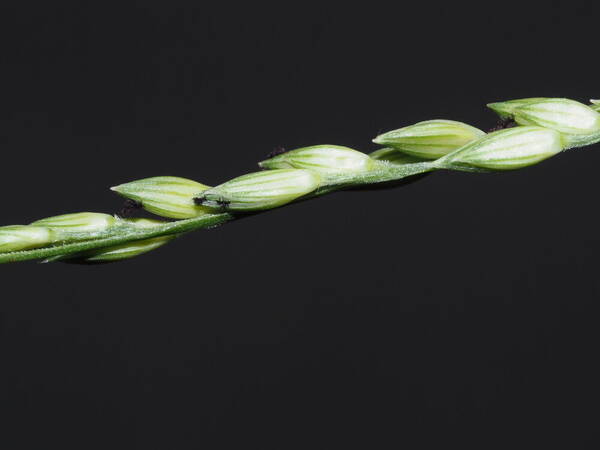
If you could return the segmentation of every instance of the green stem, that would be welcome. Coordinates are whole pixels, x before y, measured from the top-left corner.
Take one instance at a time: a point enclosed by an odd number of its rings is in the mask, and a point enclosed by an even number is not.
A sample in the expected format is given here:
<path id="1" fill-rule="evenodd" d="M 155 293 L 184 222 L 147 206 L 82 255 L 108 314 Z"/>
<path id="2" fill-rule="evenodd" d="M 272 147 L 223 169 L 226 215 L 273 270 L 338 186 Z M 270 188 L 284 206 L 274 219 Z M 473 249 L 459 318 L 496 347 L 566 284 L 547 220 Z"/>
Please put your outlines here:
<path id="1" fill-rule="evenodd" d="M 118 227 L 114 229 L 109 229 L 106 235 L 88 234 L 82 233 L 77 236 L 78 242 L 65 243 L 37 249 L 5 253 L 0 253 L 0 264 L 37 259 L 47 259 L 57 256 L 77 254 L 88 251 L 123 244 L 129 242 L 174 234 L 179 234 L 214 226 L 236 219 L 244 217 L 246 215 L 226 212 L 204 215 L 195 218 L 176 221 L 148 228 Z M 432 162 L 423 162 L 401 165 L 394 165 L 389 163 L 379 162 L 374 169 L 366 173 L 336 176 L 329 178 L 324 186 L 295 201 L 303 201 L 346 188 L 398 180 L 411 176 L 431 171 L 439 168 Z"/>
<path id="2" fill-rule="evenodd" d="M 141 228 L 136 230 L 120 231 L 112 236 L 96 239 L 73 243 L 64 244 L 30 250 L 6 253 L 0 254 L 0 263 L 5 263 L 16 262 L 35 259 L 44 259 L 60 255 L 75 254 L 90 250 L 113 246 L 139 240 L 174 234 L 178 234 L 218 225 L 233 219 L 233 215 L 229 213 L 221 213 L 200 216 L 200 217 L 172 222 L 163 225 L 159 225 L 149 228 Z"/>
<path id="3" fill-rule="evenodd" d="M 314 192 L 304 198 L 311 198 L 349 187 L 353 187 L 399 180 L 407 177 L 432 171 L 438 168 L 433 162 L 423 162 L 398 165 L 379 161 L 373 170 L 364 173 L 354 174 L 335 175 L 328 178 L 324 186 L 320 187 Z"/>

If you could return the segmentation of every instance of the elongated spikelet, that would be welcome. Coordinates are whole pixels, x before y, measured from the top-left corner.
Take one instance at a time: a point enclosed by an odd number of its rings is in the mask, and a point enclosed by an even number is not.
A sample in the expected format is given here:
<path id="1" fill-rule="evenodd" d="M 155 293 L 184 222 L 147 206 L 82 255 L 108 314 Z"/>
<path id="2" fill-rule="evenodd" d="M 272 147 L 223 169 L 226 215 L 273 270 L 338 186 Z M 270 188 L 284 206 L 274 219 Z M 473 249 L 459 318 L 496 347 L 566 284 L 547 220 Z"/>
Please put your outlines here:
<path id="1" fill-rule="evenodd" d="M 46 227 L 64 233 L 99 232 L 107 230 L 117 222 L 116 218 L 108 214 L 87 212 L 82 212 L 55 216 L 35 221 L 31 225 Z"/>
<path id="2" fill-rule="evenodd" d="M 0 263 L 37 259 L 89 264 L 117 261 L 134 257 L 160 247 L 176 237 L 195 230 L 211 228 L 242 217 L 243 213 L 258 212 L 342 190 L 374 190 L 408 184 L 440 169 L 479 173 L 517 169 L 536 164 L 566 149 L 588 146 L 600 142 L 600 100 L 591 100 L 589 106 L 570 99 L 536 97 L 492 103 L 487 105 L 504 119 L 499 131 L 486 133 L 465 123 L 440 119 L 421 122 L 378 135 L 373 142 L 385 146 L 369 154 L 362 153 L 347 147 L 332 145 L 319 145 L 300 148 L 281 154 L 276 154 L 258 164 L 265 170 L 240 176 L 212 188 L 188 179 L 167 176 L 142 179 L 116 186 L 112 190 L 129 199 L 128 203 L 137 202 L 148 211 L 168 218 L 185 220 L 160 221 L 145 219 L 134 219 L 89 212 L 69 214 L 42 219 L 27 225 L 0 227 Z M 355 196 L 358 207 L 368 200 Z M 460 201 L 453 197 L 449 201 Z"/>
<path id="3" fill-rule="evenodd" d="M 41 247 L 49 244 L 53 242 L 53 235 L 52 231 L 44 227 L 25 225 L 8 226 L 0 227 L 0 253 L 10 252 Z"/>
<path id="4" fill-rule="evenodd" d="M 413 156 L 430 159 L 435 159 L 445 155 L 485 135 L 483 131 L 464 123 L 455 121 L 438 119 L 421 122 L 382 134 L 376 137 L 373 142 L 384 146 L 391 147 Z"/>
<path id="5" fill-rule="evenodd" d="M 308 169 L 323 175 L 346 173 L 357 173 L 369 171 L 375 165 L 373 160 L 367 155 L 363 153 L 347 147 L 332 145 L 317 145 L 288 151 L 269 159 L 259 163 L 260 167 L 268 169 L 283 169 L 287 168 Z"/>
<path id="6" fill-rule="evenodd" d="M 541 127 L 525 126 L 501 130 L 487 135 L 478 141 L 471 143 L 440 160 L 441 163 L 448 162 L 470 165 L 476 167 L 499 170 L 507 170 L 516 169 L 532 165 L 557 154 L 563 149 L 563 143 L 559 132 Z"/>
<path id="7" fill-rule="evenodd" d="M 254 211 L 274 208 L 290 202 L 313 191 L 318 187 L 321 180 L 318 174 L 312 171 L 301 169 L 277 169 L 267 171 L 251 173 L 234 179 L 204 192 L 195 200 L 201 204 L 233 211 Z"/>
<path id="8" fill-rule="evenodd" d="M 600 114 L 588 106 L 576 101 L 568 99 L 549 99 L 528 104 L 515 109 L 514 114 L 514 118 L 516 122 L 522 125 L 535 125 L 553 129 L 566 134 L 589 134 L 594 133 L 600 130 Z"/>
<path id="9" fill-rule="evenodd" d="M 135 257 L 147 253 L 164 245 L 178 236 L 176 235 L 167 235 L 148 239 L 133 241 L 119 245 L 106 247 L 73 255 L 51 258 L 45 261 L 50 262 L 59 261 L 76 264 L 94 264 L 115 262 Z M 152 219 L 140 218 L 134 219 L 122 219 L 123 223 L 132 227 L 142 229 L 146 229 L 167 223 Z"/>
<path id="10" fill-rule="evenodd" d="M 500 102 L 496 102 L 487 104 L 487 107 L 491 109 L 497 113 L 501 118 L 512 118 L 514 112 L 517 108 L 533 103 L 548 99 L 544 97 L 534 97 L 532 98 L 528 98 L 518 99 Z"/>
<path id="11" fill-rule="evenodd" d="M 114 262 L 132 258 L 149 252 L 158 248 L 173 240 L 177 236 L 171 235 L 130 242 L 126 244 L 110 247 L 84 258 L 85 262 L 90 263 L 101 263 Z"/>
<path id="12" fill-rule="evenodd" d="M 160 247 L 173 240 L 176 236 L 170 235 L 168 236 L 162 236 L 154 238 L 128 242 L 129 243 L 104 248 L 78 255 L 68 255 L 63 257 L 51 258 L 45 262 L 51 262 L 60 261 L 75 264 L 95 264 L 116 262 L 135 257 L 147 253 Z"/>
<path id="13" fill-rule="evenodd" d="M 110 188 L 124 197 L 140 203 L 144 209 L 159 216 L 177 219 L 193 218 L 205 214 L 211 210 L 194 203 L 194 197 L 206 190 L 208 186 L 185 178 L 165 176 L 142 179 Z"/>

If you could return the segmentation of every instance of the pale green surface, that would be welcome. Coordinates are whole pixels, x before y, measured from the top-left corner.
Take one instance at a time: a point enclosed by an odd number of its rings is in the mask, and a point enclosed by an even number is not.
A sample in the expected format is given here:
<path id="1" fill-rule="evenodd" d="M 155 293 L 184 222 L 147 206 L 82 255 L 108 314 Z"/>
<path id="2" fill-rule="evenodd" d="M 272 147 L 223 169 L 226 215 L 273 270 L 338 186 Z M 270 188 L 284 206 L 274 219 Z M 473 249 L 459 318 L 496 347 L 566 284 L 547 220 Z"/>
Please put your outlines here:
<path id="1" fill-rule="evenodd" d="M 234 215 L 227 213 L 209 214 L 195 218 L 176 221 L 153 227 L 121 227 L 105 237 L 78 242 L 73 242 L 27 251 L 17 251 L 0 254 L 0 263 L 14 262 L 35 259 L 46 259 L 61 255 L 77 254 L 86 251 L 105 248 L 149 238 L 178 234 L 197 229 L 211 227 L 233 219 Z"/>
<path id="2" fill-rule="evenodd" d="M 61 261 L 72 260 L 69 262 L 94 263 L 101 263 L 114 262 L 138 256 L 156 249 L 164 245 L 178 236 L 169 234 L 168 236 L 161 236 L 149 239 L 129 242 L 119 245 L 98 249 L 91 250 L 77 254 L 72 254 L 55 257 L 50 261 Z"/>
<path id="3" fill-rule="evenodd" d="M 491 109 L 497 113 L 500 117 L 505 118 L 510 118 L 513 114 L 516 109 L 531 103 L 534 103 L 543 100 L 547 99 L 543 97 L 536 97 L 532 98 L 529 98 L 510 100 L 509 101 L 490 103 L 486 106 Z"/>
<path id="4" fill-rule="evenodd" d="M 421 122 L 382 134 L 376 137 L 372 142 L 388 147 L 394 148 L 412 156 L 429 159 L 436 159 L 449 153 L 485 135 L 483 131 L 464 123 L 455 121 L 438 119 Z"/>
<path id="5" fill-rule="evenodd" d="M 5 252 L 11 252 L 44 246 L 50 244 L 53 240 L 53 233 L 48 228 L 36 226 L 21 225 L 8 226 L 0 227 L 0 253 Z"/>
<path id="6" fill-rule="evenodd" d="M 332 145 L 318 145 L 292 150 L 284 153 L 259 163 L 259 166 L 266 169 L 283 169 L 287 168 L 304 169 L 309 169 L 322 175 L 326 176 L 331 174 L 363 172 L 373 167 L 373 162 L 370 156 L 347 147 Z"/>
<path id="7" fill-rule="evenodd" d="M 445 162 L 465 164 L 488 169 L 503 170 L 517 169 L 535 164 L 556 154 L 563 150 L 563 144 L 559 132 L 541 127 L 526 126 L 501 130 L 491 133 L 479 140 L 467 145 L 455 153 L 450 155 Z"/>
<path id="8" fill-rule="evenodd" d="M 122 196 L 141 203 L 144 209 L 158 216 L 177 219 L 197 217 L 211 211 L 207 208 L 196 205 L 193 200 L 195 196 L 205 191 L 209 187 L 193 180 L 178 177 L 162 176 L 142 179 L 110 188 Z"/>
<path id="9" fill-rule="evenodd" d="M 313 171 L 301 169 L 277 169 L 267 171 L 257 172 L 241 176 L 203 192 L 201 198 L 205 199 L 203 204 L 210 207 L 219 208 L 225 207 L 229 211 L 252 211 L 275 208 L 290 202 L 317 189 L 321 182 L 321 177 Z"/>
<path id="10" fill-rule="evenodd" d="M 204 228 L 209 228 L 236 219 L 245 217 L 245 215 L 236 215 L 231 212 L 223 212 L 219 213 L 210 213 L 195 218 L 180 220 L 151 227 L 141 227 L 124 220 L 109 233 L 101 237 L 79 242 L 71 242 L 30 251 L 18 251 L 0 254 L 0 263 L 16 262 L 37 259 L 52 260 L 57 256 L 78 254 L 92 250 L 105 248 L 140 240 L 161 236 L 176 235 Z M 385 164 L 378 166 L 377 170 L 363 174 L 344 177 L 339 177 L 333 184 L 320 186 L 301 199 L 307 199 L 326 194 L 349 186 L 382 182 L 402 179 L 408 176 L 431 171 L 437 169 L 431 162 L 401 165 Z"/>
<path id="11" fill-rule="evenodd" d="M 428 160 L 427 158 L 420 158 L 415 156 L 409 155 L 397 149 L 389 147 L 384 147 L 369 154 L 370 157 L 375 160 L 383 161 L 395 164 L 405 164 L 418 162 L 422 162 Z"/>
<path id="12" fill-rule="evenodd" d="M 565 99 L 549 99 L 528 104 L 515 109 L 514 114 L 514 120 L 521 125 L 535 125 L 556 130 L 562 133 L 567 134 L 585 135 L 600 131 L 600 114 L 588 106 L 576 101 Z"/>
<path id="13" fill-rule="evenodd" d="M 446 146 L 458 145 L 458 140 L 470 137 L 470 141 L 442 157 L 431 161 L 404 153 L 405 149 L 385 147 L 368 155 L 342 146 L 320 146 L 306 147 L 261 163 L 263 167 L 295 167 L 253 173 L 236 178 L 211 189 L 194 181 L 176 177 L 157 177 L 134 181 L 112 188 L 123 196 L 142 202 L 147 210 L 168 217 L 190 217 L 172 222 L 163 222 L 147 219 L 122 219 L 98 213 L 78 213 L 43 219 L 33 223 L 48 225 L 43 227 L 33 225 L 0 227 L 0 263 L 40 259 L 51 261 L 67 259 L 87 263 L 115 261 L 130 258 L 159 247 L 175 237 L 190 231 L 211 227 L 246 216 L 243 212 L 258 212 L 297 201 L 309 199 L 347 188 L 399 180 L 411 176 L 440 169 L 481 172 L 516 169 L 535 164 L 568 148 L 588 146 L 600 141 L 600 132 L 595 122 L 597 113 L 593 111 L 600 103 L 593 100 L 591 107 L 570 100 L 535 98 L 496 103 L 488 105 L 504 117 L 514 117 L 521 122 L 545 123 L 547 127 L 529 125 L 506 129 L 486 134 L 468 125 L 450 121 L 428 121 L 391 132 L 403 139 L 414 139 L 405 130 L 419 126 L 424 127 L 416 140 L 419 144 L 430 139 L 431 149 L 423 148 L 429 158 L 442 140 Z M 455 133 L 450 140 L 444 127 L 454 128 Z M 197 206 L 193 200 L 201 197 L 205 206 Z"/>
<path id="14" fill-rule="evenodd" d="M 118 219 L 108 214 L 84 212 L 78 213 L 67 214 L 41 219 L 32 223 L 31 225 L 51 228 L 56 234 L 56 238 L 59 239 L 63 236 L 67 237 L 71 234 L 76 233 L 81 233 L 102 232 L 115 225 Z"/>

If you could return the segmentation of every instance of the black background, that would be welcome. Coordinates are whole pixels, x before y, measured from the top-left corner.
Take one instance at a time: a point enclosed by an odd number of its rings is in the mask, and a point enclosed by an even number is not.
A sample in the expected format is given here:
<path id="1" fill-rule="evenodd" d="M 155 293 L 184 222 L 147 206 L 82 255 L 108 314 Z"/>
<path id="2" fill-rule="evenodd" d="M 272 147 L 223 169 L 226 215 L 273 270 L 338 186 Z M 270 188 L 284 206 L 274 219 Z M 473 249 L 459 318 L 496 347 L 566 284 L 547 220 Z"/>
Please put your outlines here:
<path id="1" fill-rule="evenodd" d="M 487 448 L 539 448 L 553 442 L 564 448 L 596 448 L 599 400 L 598 207 L 599 145 L 566 153 L 532 168 L 497 175 L 439 172 L 400 189 L 338 194 L 269 212 L 212 230 L 194 233 L 146 256 L 114 265 L 98 266 L 23 263 L 1 266 L 0 330 L 2 446 L 7 448 L 284 449 L 483 447 Z M 274 148 L 333 143 L 370 151 L 375 134 L 422 120 L 440 118 L 459 120 L 487 129 L 496 124 L 487 102 L 531 96 L 561 96 L 583 101 L 600 96 L 598 2 L 547 2 L 543 8 L 503 2 L 474 6 L 396 3 L 394 10 L 374 5 L 281 4 L 277 6 L 144 1 L 136 4 L 27 2 L 2 7 L 0 18 L 0 119 L 2 224 L 23 223 L 61 213 L 90 210 L 115 213 L 123 204 L 107 187 L 147 176 L 178 175 L 213 185 L 249 171 Z"/>

